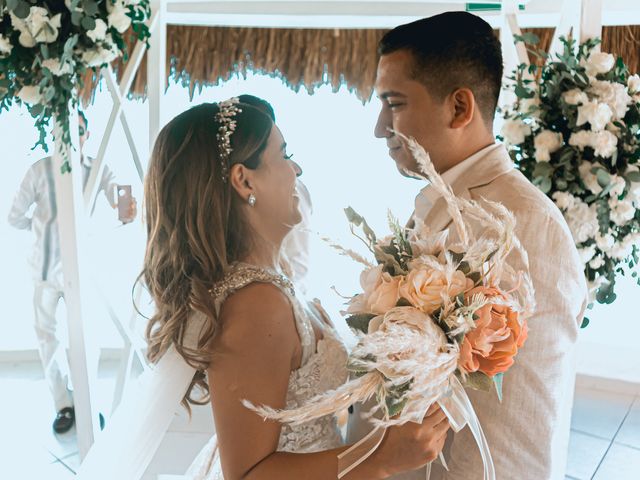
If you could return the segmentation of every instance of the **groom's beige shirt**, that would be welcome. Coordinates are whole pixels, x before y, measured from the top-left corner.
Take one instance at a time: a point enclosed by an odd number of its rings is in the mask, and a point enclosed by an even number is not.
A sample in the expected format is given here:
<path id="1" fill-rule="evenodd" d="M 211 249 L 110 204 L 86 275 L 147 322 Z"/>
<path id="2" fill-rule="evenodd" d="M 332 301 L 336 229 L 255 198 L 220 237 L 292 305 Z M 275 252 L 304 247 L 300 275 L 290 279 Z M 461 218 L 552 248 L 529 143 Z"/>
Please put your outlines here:
<path id="1" fill-rule="evenodd" d="M 571 411 L 575 378 L 574 349 L 578 331 L 587 302 L 587 288 L 580 259 L 567 224 L 557 207 L 516 169 L 503 145 L 495 144 L 485 148 L 443 174 L 456 195 L 477 200 L 482 198 L 503 204 L 516 218 L 516 233 L 527 255 L 512 254 L 509 263 L 517 270 L 528 269 L 534 285 L 536 306 L 534 314 L 528 321 L 529 332 L 527 341 L 516 357 L 514 366 L 504 375 L 503 399 L 500 404 L 496 394 L 467 390 L 488 441 L 496 470 L 496 480 L 563 480 L 565 475 Z M 469 429 L 465 428 L 448 441 L 447 455 L 449 473 L 434 467 L 432 480 L 483 480 L 483 467 L 478 448 Z M 442 231 L 452 222 L 441 199 L 427 186 L 417 197 L 414 218 L 423 218 L 432 231 Z M 368 424 L 359 419 L 358 408 L 350 417 L 348 442 L 358 441 L 369 429 Z M 424 469 L 393 478 L 405 480 L 424 479 Z"/>

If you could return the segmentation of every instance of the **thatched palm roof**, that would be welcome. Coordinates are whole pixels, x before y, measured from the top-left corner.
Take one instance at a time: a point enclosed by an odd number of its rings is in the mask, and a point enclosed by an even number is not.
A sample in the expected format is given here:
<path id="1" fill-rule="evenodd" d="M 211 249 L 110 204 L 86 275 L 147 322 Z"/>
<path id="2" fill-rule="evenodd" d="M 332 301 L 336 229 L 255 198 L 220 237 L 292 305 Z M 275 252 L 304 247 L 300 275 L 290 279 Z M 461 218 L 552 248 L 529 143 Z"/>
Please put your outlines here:
<path id="1" fill-rule="evenodd" d="M 201 27 L 169 25 L 167 33 L 167 76 L 178 82 L 189 86 L 191 92 L 206 85 L 215 85 L 235 74 L 243 74 L 249 71 L 258 71 L 281 77 L 294 91 L 304 86 L 310 91 L 322 84 L 329 83 L 337 90 L 343 83 L 364 102 L 372 96 L 377 62 L 376 48 L 378 40 L 386 30 L 359 29 L 313 29 L 221 27 Z M 632 72 L 640 72 L 640 26 L 614 26 L 603 28 L 602 50 L 622 56 Z M 135 96 L 144 96 L 146 85 L 146 62 L 145 58 L 133 83 L 132 91 Z M 535 33 L 541 38 L 541 45 L 547 50 L 553 37 L 553 28 L 523 29 Z M 87 83 L 83 96 L 86 100 L 90 98 L 98 80 L 92 77 Z M 121 63 L 115 67 L 122 73 Z"/>

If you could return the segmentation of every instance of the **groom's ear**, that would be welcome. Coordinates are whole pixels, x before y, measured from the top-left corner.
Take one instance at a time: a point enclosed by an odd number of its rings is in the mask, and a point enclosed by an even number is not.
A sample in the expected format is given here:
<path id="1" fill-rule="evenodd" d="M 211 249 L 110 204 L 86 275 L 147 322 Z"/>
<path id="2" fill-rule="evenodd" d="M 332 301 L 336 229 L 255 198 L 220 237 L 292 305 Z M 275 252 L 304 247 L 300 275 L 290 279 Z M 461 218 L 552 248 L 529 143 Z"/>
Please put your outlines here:
<path id="1" fill-rule="evenodd" d="M 451 108 L 453 115 L 451 122 L 450 127 L 456 129 L 465 127 L 472 121 L 476 108 L 475 98 L 473 92 L 467 88 L 460 88 L 451 93 Z"/>

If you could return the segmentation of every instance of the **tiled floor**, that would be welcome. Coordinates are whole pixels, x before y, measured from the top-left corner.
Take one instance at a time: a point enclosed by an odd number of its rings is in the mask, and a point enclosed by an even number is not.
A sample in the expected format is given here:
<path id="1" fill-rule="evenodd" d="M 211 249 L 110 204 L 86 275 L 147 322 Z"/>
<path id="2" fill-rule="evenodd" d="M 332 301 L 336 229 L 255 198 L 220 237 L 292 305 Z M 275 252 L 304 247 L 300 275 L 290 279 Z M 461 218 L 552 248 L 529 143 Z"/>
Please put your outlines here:
<path id="1" fill-rule="evenodd" d="M 629 393 L 616 393 L 578 386 L 576 393 L 571 425 L 571 434 L 567 472 L 567 479 L 578 480 L 640 480 L 640 396 Z"/>
<path id="2" fill-rule="evenodd" d="M 53 435 L 50 428 L 53 413 L 49 403 L 49 395 L 37 365 L 4 367 L 0 371 L 0 408 L 4 415 L 0 437 L 0 478 L 8 480 L 31 480 L 37 478 L 52 480 L 72 479 L 79 462 L 75 441 L 75 430 L 60 436 Z M 640 397 L 638 389 L 622 393 L 600 390 L 603 386 L 583 383 L 577 387 L 572 419 L 569 458 L 566 480 L 640 480 Z M 209 407 L 194 409 L 193 420 L 188 422 L 185 413 L 177 416 L 143 479 L 156 480 L 159 474 L 181 474 L 211 434 L 212 419 Z M 114 384 L 112 375 L 106 374 L 98 381 L 99 394 L 105 405 L 102 411 L 109 412 L 107 407 Z"/>

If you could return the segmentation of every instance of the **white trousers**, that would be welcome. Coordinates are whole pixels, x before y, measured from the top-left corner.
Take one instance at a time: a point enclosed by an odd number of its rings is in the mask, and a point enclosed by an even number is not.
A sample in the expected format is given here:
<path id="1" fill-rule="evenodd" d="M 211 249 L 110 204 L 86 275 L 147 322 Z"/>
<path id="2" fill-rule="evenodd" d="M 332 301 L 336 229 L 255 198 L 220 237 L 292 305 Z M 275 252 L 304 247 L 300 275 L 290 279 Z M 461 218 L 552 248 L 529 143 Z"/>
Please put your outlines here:
<path id="1" fill-rule="evenodd" d="M 52 395 L 56 412 L 64 408 L 73 406 L 73 401 L 71 393 L 68 387 L 69 373 L 68 364 L 64 350 L 61 346 L 57 333 L 56 311 L 60 299 L 64 298 L 62 287 L 54 282 L 44 282 L 37 282 L 35 286 L 34 297 L 35 330 L 38 342 L 40 358 L 43 366 L 44 374 Z"/>

